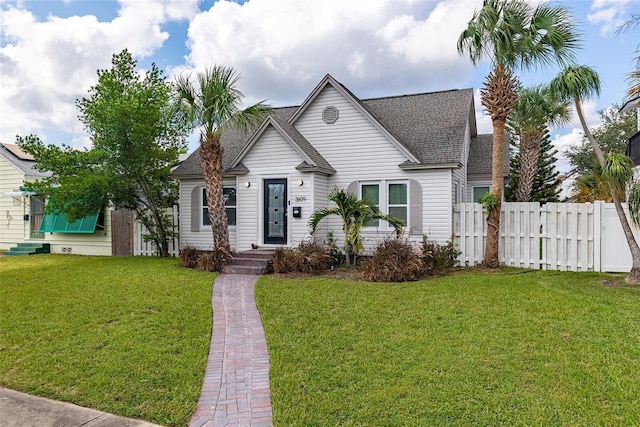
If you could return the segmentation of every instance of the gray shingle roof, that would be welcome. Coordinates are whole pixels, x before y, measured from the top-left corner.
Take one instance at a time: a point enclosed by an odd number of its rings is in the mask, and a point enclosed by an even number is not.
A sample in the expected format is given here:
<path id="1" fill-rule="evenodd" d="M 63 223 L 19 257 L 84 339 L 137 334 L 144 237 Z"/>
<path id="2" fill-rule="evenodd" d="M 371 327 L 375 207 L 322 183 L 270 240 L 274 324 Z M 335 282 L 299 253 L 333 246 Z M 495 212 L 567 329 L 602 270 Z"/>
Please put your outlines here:
<path id="1" fill-rule="evenodd" d="M 403 146 L 417 158 L 422 165 L 430 165 L 460 163 L 463 155 L 466 126 L 473 104 L 473 89 L 463 89 L 438 92 L 363 100 L 362 104 Z"/>
<path id="2" fill-rule="evenodd" d="M 401 144 L 420 162 L 402 166 L 412 167 L 462 164 L 466 125 L 471 120 L 471 134 L 475 137 L 475 121 L 472 89 L 466 89 L 358 100 L 346 87 L 342 86 L 358 102 Z M 331 174 L 335 171 L 322 156 L 289 122 L 299 107 L 274 108 L 271 113 L 275 120 L 316 166 L 318 171 Z M 226 172 L 254 133 L 257 128 L 252 132 L 244 134 L 235 130 L 225 131 L 221 142 L 224 148 L 223 166 Z M 199 148 L 173 171 L 173 176 L 179 178 L 198 177 L 202 176 L 200 164 Z M 301 170 L 315 170 L 307 165 L 301 164 Z"/>
<path id="3" fill-rule="evenodd" d="M 37 178 L 42 178 L 50 176 L 51 173 L 41 172 L 36 169 L 36 162 L 34 161 L 32 156 L 25 153 L 15 144 L 10 144 L 0 143 L 0 155 L 21 171 L 27 176 Z"/>
<path id="4" fill-rule="evenodd" d="M 468 164 L 468 171 L 469 175 L 491 175 L 492 171 L 492 158 L 493 134 L 482 134 L 475 137 L 471 140 Z M 508 176 L 509 172 L 509 134 L 505 132 L 505 148 L 506 146 L 504 159 L 505 165 L 505 176 Z"/>

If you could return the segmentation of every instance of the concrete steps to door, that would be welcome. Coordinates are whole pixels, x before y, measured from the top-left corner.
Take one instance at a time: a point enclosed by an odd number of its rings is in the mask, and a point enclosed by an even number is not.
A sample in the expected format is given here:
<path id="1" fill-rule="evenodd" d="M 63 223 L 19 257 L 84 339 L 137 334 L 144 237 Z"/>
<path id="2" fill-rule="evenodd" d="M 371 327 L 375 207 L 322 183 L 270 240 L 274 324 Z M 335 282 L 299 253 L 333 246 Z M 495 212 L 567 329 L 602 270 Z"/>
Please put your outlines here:
<path id="1" fill-rule="evenodd" d="M 267 272 L 271 269 L 274 251 L 270 250 L 258 249 L 235 253 L 227 265 L 222 268 L 222 273 L 235 274 L 261 275 Z"/>
<path id="2" fill-rule="evenodd" d="M 23 242 L 18 244 L 14 247 L 10 247 L 9 251 L 4 252 L 4 255 L 10 256 L 29 255 L 46 253 L 50 253 L 50 244 L 46 243 Z"/>

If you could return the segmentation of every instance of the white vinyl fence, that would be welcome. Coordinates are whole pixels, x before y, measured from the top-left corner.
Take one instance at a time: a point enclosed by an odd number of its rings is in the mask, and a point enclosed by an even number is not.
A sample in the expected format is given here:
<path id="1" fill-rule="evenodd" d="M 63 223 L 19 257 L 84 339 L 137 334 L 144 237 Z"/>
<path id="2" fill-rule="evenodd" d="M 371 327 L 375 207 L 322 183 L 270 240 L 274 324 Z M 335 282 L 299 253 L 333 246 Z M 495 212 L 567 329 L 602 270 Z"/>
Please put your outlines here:
<path id="1" fill-rule="evenodd" d="M 148 229 L 137 220 L 134 221 L 133 240 L 133 255 L 140 256 L 154 256 L 158 255 L 156 246 L 153 242 L 144 240 L 143 235 L 148 233 Z M 172 231 L 178 232 L 179 228 L 179 210 L 177 205 L 166 211 L 171 215 L 173 227 Z M 175 237 L 169 241 L 169 255 L 175 257 L 179 256 L 179 237 Z"/>
<path id="2" fill-rule="evenodd" d="M 508 266 L 550 270 L 628 272 L 631 267 L 631 255 L 613 204 L 596 203 L 549 203 L 542 205 L 538 203 L 503 203 L 500 230 L 499 254 L 500 262 Z M 471 266 L 481 263 L 483 258 L 486 232 L 486 219 L 481 204 L 466 203 L 454 205 L 454 241 L 460 252 L 460 264 Z M 640 236 L 636 228 L 632 226 L 637 240 Z"/>

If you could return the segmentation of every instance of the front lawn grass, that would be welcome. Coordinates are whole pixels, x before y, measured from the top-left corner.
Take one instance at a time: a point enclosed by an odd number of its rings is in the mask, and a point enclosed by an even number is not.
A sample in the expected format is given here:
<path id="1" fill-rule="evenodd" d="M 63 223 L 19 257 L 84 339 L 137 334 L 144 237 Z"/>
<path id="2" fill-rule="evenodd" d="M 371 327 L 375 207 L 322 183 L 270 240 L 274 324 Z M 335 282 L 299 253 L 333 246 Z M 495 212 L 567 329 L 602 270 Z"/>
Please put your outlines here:
<path id="1" fill-rule="evenodd" d="M 266 332 L 270 358 L 274 426 L 425 426 L 638 425 L 640 418 L 640 288 L 625 286 L 620 275 L 531 271 L 507 269 L 497 273 L 468 270 L 451 276 L 403 284 L 369 283 L 323 278 L 295 279 L 260 277 L 255 294 Z"/>
<path id="2" fill-rule="evenodd" d="M 66 255 L 39 255 L 0 258 L 0 386 L 165 425 L 186 426 L 198 400 L 208 353 L 211 330 L 211 292 L 214 275 L 177 267 L 177 260 L 146 257 L 90 257 Z"/>

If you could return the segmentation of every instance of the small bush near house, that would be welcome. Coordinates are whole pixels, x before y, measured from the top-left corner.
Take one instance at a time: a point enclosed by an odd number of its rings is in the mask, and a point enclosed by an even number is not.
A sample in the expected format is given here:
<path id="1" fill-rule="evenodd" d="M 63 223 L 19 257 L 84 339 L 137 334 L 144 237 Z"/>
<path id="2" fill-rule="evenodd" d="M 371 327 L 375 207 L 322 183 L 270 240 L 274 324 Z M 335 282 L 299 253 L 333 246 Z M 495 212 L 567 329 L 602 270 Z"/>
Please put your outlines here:
<path id="1" fill-rule="evenodd" d="M 225 264 L 227 258 L 229 258 L 229 254 L 224 251 L 220 249 L 210 251 L 203 251 L 197 264 L 195 267 L 196 270 L 203 271 L 210 271 L 208 272 L 220 271 Z"/>
<path id="2" fill-rule="evenodd" d="M 452 242 L 448 242 L 444 244 L 440 244 L 436 242 L 429 241 L 426 236 L 423 236 L 422 251 L 422 260 L 425 273 L 432 275 L 442 274 L 453 268 L 458 262 L 460 251 L 456 249 Z"/>
<path id="3" fill-rule="evenodd" d="M 331 257 L 321 246 L 308 242 L 303 242 L 298 247 L 293 249 L 289 248 L 278 248 L 274 254 L 273 265 L 273 269 L 275 273 L 290 273 L 294 272 L 303 273 L 314 273 L 329 270 Z"/>
<path id="4" fill-rule="evenodd" d="M 221 250 L 207 251 L 200 250 L 192 246 L 184 246 L 179 253 L 179 265 L 183 267 L 195 269 L 201 271 L 207 271 L 211 272 L 216 271 L 220 271 L 229 255 Z"/>
<path id="5" fill-rule="evenodd" d="M 409 241 L 395 238 L 391 238 L 384 241 L 377 247 L 370 260 L 363 265 L 362 276 L 364 280 L 375 282 L 395 282 L 414 281 L 419 279 L 423 273 L 423 265 L 420 256 Z"/>
<path id="6" fill-rule="evenodd" d="M 201 251 L 192 246 L 185 246 L 180 249 L 178 258 L 179 260 L 179 265 L 182 267 L 191 268 L 195 268 L 199 263 L 202 253 Z"/>

